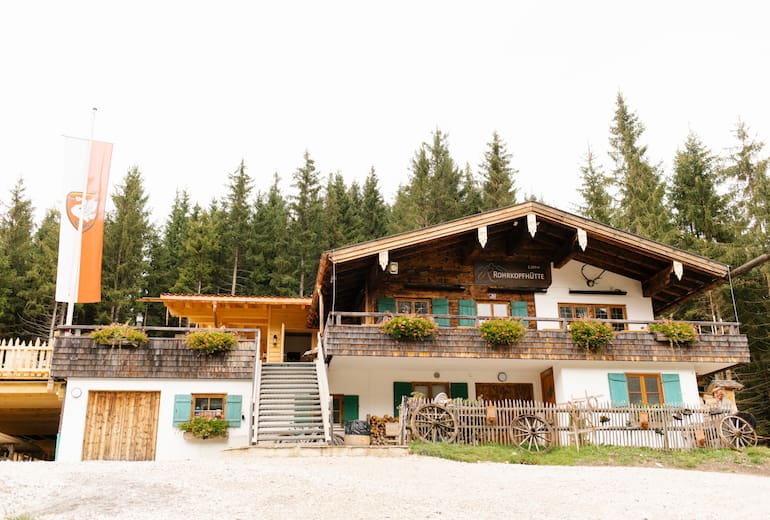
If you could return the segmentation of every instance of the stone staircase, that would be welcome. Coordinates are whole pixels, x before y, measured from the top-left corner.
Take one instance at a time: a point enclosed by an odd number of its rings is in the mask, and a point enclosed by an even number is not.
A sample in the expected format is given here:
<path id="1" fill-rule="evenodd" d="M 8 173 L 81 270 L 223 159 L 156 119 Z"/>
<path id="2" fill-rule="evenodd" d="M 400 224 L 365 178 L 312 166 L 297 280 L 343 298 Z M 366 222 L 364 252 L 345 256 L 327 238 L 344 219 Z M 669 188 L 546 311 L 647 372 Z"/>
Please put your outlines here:
<path id="1" fill-rule="evenodd" d="M 259 392 L 254 417 L 254 443 L 258 445 L 287 444 L 325 444 L 323 420 L 316 365 L 312 363 L 295 362 L 297 363 L 266 363 L 262 365 L 259 383 Z"/>

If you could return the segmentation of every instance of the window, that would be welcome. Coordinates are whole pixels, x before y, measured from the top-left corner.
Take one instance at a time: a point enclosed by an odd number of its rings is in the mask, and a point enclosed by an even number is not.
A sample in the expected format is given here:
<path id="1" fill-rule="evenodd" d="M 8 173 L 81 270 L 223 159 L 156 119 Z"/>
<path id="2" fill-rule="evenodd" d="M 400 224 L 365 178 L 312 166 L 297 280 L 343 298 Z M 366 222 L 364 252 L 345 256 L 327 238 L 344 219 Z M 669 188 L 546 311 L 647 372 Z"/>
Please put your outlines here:
<path id="1" fill-rule="evenodd" d="M 358 395 L 354 395 L 332 394 L 332 401 L 333 423 L 336 425 L 344 426 L 345 422 L 353 420 L 358 420 L 359 416 L 359 403 Z"/>
<path id="2" fill-rule="evenodd" d="M 663 395 L 660 374 L 626 374 L 628 396 L 630 404 L 663 404 Z"/>
<path id="3" fill-rule="evenodd" d="M 412 392 L 418 392 L 426 396 L 427 399 L 434 399 L 438 394 L 443 392 L 447 397 L 451 397 L 449 383 L 423 382 L 414 382 L 412 385 Z"/>
<path id="4" fill-rule="evenodd" d="M 193 394 L 192 399 L 192 403 L 191 418 L 200 417 L 205 417 L 221 419 L 225 418 L 225 408 L 226 394 Z"/>
<path id="5" fill-rule="evenodd" d="M 569 304 L 559 303 L 559 317 L 566 320 L 590 318 L 597 319 L 611 319 L 626 320 L 626 310 L 624 305 L 583 304 Z M 621 331 L 626 329 L 626 324 L 620 323 L 613 323 L 612 326 L 617 331 Z"/>
<path id="6" fill-rule="evenodd" d="M 509 304 L 506 302 L 477 302 L 477 316 L 480 318 L 504 318 L 509 316 Z"/>
<path id="7" fill-rule="evenodd" d="M 398 313 L 411 314 L 430 314 L 430 300 L 426 299 L 414 299 L 408 300 L 396 299 L 396 309 Z"/>

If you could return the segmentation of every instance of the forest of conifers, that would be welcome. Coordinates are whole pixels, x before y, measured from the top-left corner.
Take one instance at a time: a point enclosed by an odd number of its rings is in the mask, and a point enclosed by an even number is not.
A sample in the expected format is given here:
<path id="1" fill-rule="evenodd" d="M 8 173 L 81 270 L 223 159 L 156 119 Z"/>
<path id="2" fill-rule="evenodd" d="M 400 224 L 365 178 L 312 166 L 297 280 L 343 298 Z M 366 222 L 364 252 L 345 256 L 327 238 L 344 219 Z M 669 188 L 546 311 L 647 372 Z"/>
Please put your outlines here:
<path id="1" fill-rule="evenodd" d="M 310 295 L 321 251 L 521 202 L 507 144 L 496 132 L 490 137 L 480 165 L 459 167 L 452 159 L 446 134 L 438 129 L 414 152 L 408 182 L 400 187 L 392 204 L 384 200 L 373 168 L 363 184 L 347 184 L 340 173 L 323 177 L 308 152 L 291 177 L 293 192 L 289 197 L 280 192 L 278 175 L 267 192 L 254 192 L 247 167 L 243 162 L 227 178 L 227 195 L 204 206 L 192 203 L 186 191 L 179 192 L 161 228 L 152 226 L 140 168 L 131 167 L 111 194 L 112 207 L 105 220 L 101 303 L 76 306 L 75 323 L 87 324 L 132 321 L 139 310 L 146 314 L 146 325 L 164 325 L 163 310 L 136 303 L 137 298 L 168 293 Z M 770 189 L 764 145 L 741 120 L 735 124 L 734 145 L 723 157 L 714 153 L 693 132 L 681 143 L 668 172 L 646 155 L 642 122 L 618 93 L 614 116 L 609 126 L 610 153 L 605 166 L 589 149 L 579 170 L 582 180 L 578 214 L 736 267 L 768 251 L 770 218 Z M 63 313 L 54 301 L 59 225 L 59 212 L 50 208 L 40 223 L 33 221 L 33 202 L 20 179 L 0 207 L 0 337 L 44 338 Z M 770 267 L 766 263 L 733 280 L 733 291 L 728 285 L 712 290 L 678 310 L 674 317 L 697 320 L 738 320 L 750 343 L 752 362 L 736 369 L 736 377 L 748 387 L 739 394 L 739 406 L 760 418 L 760 432 L 770 432 Z"/>

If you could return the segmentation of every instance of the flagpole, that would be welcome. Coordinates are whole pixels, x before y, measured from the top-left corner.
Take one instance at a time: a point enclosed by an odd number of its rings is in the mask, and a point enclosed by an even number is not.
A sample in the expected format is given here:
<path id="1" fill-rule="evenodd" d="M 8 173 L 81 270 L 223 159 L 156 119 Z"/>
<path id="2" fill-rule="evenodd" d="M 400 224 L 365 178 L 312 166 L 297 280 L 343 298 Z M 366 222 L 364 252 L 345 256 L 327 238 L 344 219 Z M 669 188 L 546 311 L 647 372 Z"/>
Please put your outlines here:
<path id="1" fill-rule="evenodd" d="M 84 214 L 86 207 L 88 183 L 88 165 L 91 161 L 87 159 L 83 188 L 81 192 L 81 198 L 80 215 L 78 219 L 78 235 L 76 251 L 79 251 L 73 267 L 74 274 L 72 281 L 67 310 L 66 321 L 66 326 L 71 326 L 73 321 L 74 313 L 74 307 L 76 302 L 80 276 L 80 261 L 82 253 L 82 240 L 84 220 Z M 95 119 L 97 108 L 93 106 L 92 111 L 91 124 L 88 154 L 90 158 L 90 146 L 94 138 L 95 128 Z"/>

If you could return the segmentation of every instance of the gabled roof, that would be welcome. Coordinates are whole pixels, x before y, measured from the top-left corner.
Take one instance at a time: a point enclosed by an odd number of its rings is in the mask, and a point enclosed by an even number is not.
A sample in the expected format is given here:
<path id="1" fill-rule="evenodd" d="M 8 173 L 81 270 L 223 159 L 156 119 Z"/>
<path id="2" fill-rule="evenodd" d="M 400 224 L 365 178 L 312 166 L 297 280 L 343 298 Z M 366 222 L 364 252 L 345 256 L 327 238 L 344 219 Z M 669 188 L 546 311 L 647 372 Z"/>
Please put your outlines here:
<path id="1" fill-rule="evenodd" d="M 321 257 L 313 303 L 317 307 L 320 289 L 328 309 L 331 298 L 331 275 L 335 271 L 337 308 L 344 308 L 356 298 L 370 269 L 377 265 L 379 253 L 387 251 L 390 259 L 403 261 L 415 256 L 434 253 L 441 250 L 456 249 L 468 258 L 481 251 L 477 231 L 481 227 L 486 227 L 489 241 L 504 240 L 506 255 L 553 263 L 558 268 L 573 259 L 641 282 L 646 296 L 652 297 L 654 312 L 660 313 L 715 284 L 723 282 L 728 277 L 729 267 L 724 264 L 536 202 L 524 203 L 469 216 L 445 223 L 324 252 Z M 528 215 L 538 222 L 534 238 L 528 229 Z M 579 230 L 584 231 L 588 240 L 584 251 L 579 244 Z M 674 274 L 678 263 L 683 268 L 681 280 Z"/>

